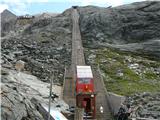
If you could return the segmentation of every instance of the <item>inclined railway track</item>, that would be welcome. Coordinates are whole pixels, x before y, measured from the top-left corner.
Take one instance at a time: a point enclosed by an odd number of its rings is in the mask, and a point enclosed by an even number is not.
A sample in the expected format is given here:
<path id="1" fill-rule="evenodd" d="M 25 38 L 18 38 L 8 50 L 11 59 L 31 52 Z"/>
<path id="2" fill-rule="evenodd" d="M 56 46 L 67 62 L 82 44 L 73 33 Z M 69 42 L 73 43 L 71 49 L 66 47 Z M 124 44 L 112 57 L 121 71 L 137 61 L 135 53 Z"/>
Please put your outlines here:
<path id="1" fill-rule="evenodd" d="M 72 12 L 72 25 L 73 23 L 72 32 L 72 59 L 70 69 L 69 67 L 66 71 L 65 81 L 64 84 L 65 82 L 63 89 L 63 99 L 71 106 L 75 106 L 75 88 L 76 72 L 75 74 L 76 69 L 76 65 L 85 65 L 85 61 L 84 56 L 82 44 L 80 31 L 79 26 L 79 15 L 76 9 L 73 9 Z"/>
<path id="2" fill-rule="evenodd" d="M 71 106 L 76 106 L 75 101 L 75 91 L 76 73 L 76 65 L 85 65 L 85 62 L 83 49 L 81 37 L 79 25 L 79 15 L 76 9 L 72 9 L 72 25 L 73 23 L 72 32 L 72 60 L 70 68 L 67 69 L 66 72 L 65 80 L 63 90 L 63 98 L 66 102 L 67 103 Z M 111 120 L 110 112 L 107 104 L 106 93 L 105 88 L 104 90 L 103 82 L 100 77 L 100 74 L 96 71 L 93 72 L 94 80 L 94 84 L 96 92 L 98 93 L 96 99 L 96 117 L 97 115 L 96 120 Z M 102 105 L 104 109 L 104 113 L 102 114 L 99 109 L 101 105 Z"/>

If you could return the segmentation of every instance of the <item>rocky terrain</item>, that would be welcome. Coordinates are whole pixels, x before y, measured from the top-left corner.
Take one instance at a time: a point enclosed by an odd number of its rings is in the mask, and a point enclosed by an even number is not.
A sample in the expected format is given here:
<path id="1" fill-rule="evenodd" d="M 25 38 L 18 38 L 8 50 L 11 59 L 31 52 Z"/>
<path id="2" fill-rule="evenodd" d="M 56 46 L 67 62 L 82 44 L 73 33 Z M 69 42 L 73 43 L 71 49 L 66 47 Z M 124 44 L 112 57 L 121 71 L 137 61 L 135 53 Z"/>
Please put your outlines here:
<path id="1" fill-rule="evenodd" d="M 69 64 L 70 59 L 69 55 L 71 51 L 71 40 L 70 21 L 69 12 L 65 13 L 64 11 L 64 13 L 56 17 L 45 17 L 38 20 L 36 19 L 38 18 L 33 19 L 32 22 L 25 20 L 25 24 L 18 28 L 19 30 L 14 31 L 12 30 L 5 36 L 1 38 L 2 44 L 2 66 L 4 66 L 13 67 L 16 61 L 18 60 L 22 60 L 26 62 L 26 69 L 34 75 L 39 77 L 43 81 L 47 81 L 47 76 L 51 73 L 56 73 L 56 78 L 58 85 L 61 78 L 61 82 L 62 84 L 63 72 L 63 71 L 65 64 Z M 18 23 L 22 21 L 23 21 L 23 19 L 21 20 L 17 20 L 17 24 L 16 22 L 15 28 L 18 27 Z M 27 27 L 23 27 L 26 26 L 27 24 Z"/>
<path id="2" fill-rule="evenodd" d="M 54 99 L 53 97 L 51 106 L 56 109 L 64 113 L 69 113 L 69 111 L 65 111 L 69 108 L 61 99 L 61 86 L 56 86 L 62 84 L 63 80 L 63 72 L 65 64 L 67 65 L 66 61 L 70 61 L 70 58 L 68 56 L 71 48 L 70 44 L 71 40 L 71 33 L 69 29 L 62 26 L 68 26 L 69 16 L 64 13 L 55 18 L 54 19 L 55 15 L 47 15 L 43 14 L 32 19 L 18 19 L 12 18 L 12 13 L 4 11 L 1 15 L 3 18 L 4 14 L 8 14 L 5 16 L 11 16 L 10 20 L 5 19 L 2 23 L 2 36 L 1 41 L 2 45 L 1 68 L 2 75 L 1 84 L 2 88 L 1 93 L 2 102 L 1 106 L 2 110 L 2 119 L 11 120 L 11 119 L 24 120 L 41 120 L 45 119 L 42 114 L 37 107 L 36 104 L 40 103 L 48 107 L 49 89 L 49 82 L 51 78 L 54 82 L 53 91 L 53 95 L 58 96 Z M 16 63 L 20 60 L 25 63 L 23 72 L 18 73 L 15 67 Z M 6 25 L 7 23 L 11 23 L 12 28 Z M 50 77 L 54 75 L 54 79 Z M 14 21 L 13 24 L 9 21 Z"/>
<path id="3" fill-rule="evenodd" d="M 112 7 L 105 8 L 93 6 L 77 7 L 80 14 L 80 25 L 85 53 L 87 63 L 95 66 L 99 65 L 108 91 L 131 97 L 131 103 L 133 107 L 137 107 L 136 101 L 142 101 L 143 108 L 138 112 L 136 114 L 137 116 L 158 119 L 160 118 L 159 113 L 159 108 L 155 109 L 153 108 L 160 104 L 158 102 L 160 97 L 158 93 L 160 85 L 160 23 L 160 2 L 150 1 L 146 2 L 135 3 L 112 8 Z M 14 118 L 18 116 L 18 120 L 24 119 L 28 116 L 38 116 L 38 119 L 43 119 L 41 115 L 31 101 L 34 96 L 28 96 L 27 89 L 31 89 L 26 82 L 22 86 L 18 87 L 16 81 L 17 77 L 13 74 L 17 74 L 15 70 L 15 65 L 18 60 L 21 60 L 25 62 L 25 66 L 23 75 L 27 77 L 26 73 L 39 77 L 32 80 L 39 84 L 49 84 L 50 76 L 54 74 L 54 85 L 62 85 L 63 81 L 63 77 L 64 67 L 70 65 L 71 59 L 71 31 L 72 25 L 70 15 L 72 9 L 68 9 L 60 14 L 46 14 L 38 15 L 31 19 L 18 19 L 17 16 L 6 10 L 1 14 L 2 20 L 1 19 L 2 27 L 1 26 L 2 33 L 1 42 L 2 46 L 1 61 L 2 69 L 7 72 L 2 73 L 2 89 L 1 96 L 4 96 L 3 103 L 7 98 L 10 104 L 4 103 L 2 114 L 4 115 L 4 119 L 9 119 L 10 116 Z M 17 114 L 15 109 L 20 103 L 22 106 L 23 112 L 20 116 Z M 144 92 L 149 93 L 143 102 L 141 99 Z M 44 95 L 37 95 L 37 99 L 46 95 L 40 93 Z M 21 99 L 26 99 L 26 103 L 21 103 Z M 32 90 L 36 95 L 38 90 Z M 14 117 L 8 111 L 8 110 L 14 113 Z M 36 111 L 32 113 L 26 111 L 30 111 L 28 110 Z M 42 82 L 43 83 L 38 83 L 37 79 Z M 11 105 L 11 110 L 8 106 Z M 12 97 L 12 92 L 14 93 Z"/>
<path id="4" fill-rule="evenodd" d="M 21 120 L 45 120 L 41 114 L 42 114 L 37 107 L 36 104 L 40 103 L 45 105 L 48 106 L 48 102 L 49 90 L 50 84 L 48 83 L 43 82 L 37 79 L 37 77 L 27 74 L 24 72 L 18 72 L 14 70 L 10 70 L 6 68 L 2 68 L 1 73 L 1 99 L 2 99 L 1 106 L 1 116 L 2 120 L 10 120 L 14 119 Z M 65 110 L 69 109 L 68 108 L 68 105 L 64 103 L 61 99 L 61 87 L 56 85 L 53 85 L 52 94 L 58 97 L 55 98 L 53 97 L 51 106 L 55 109 L 65 112 L 69 112 Z"/>
<path id="5" fill-rule="evenodd" d="M 145 119 L 147 118 L 153 120 L 151 119 L 158 120 L 159 120 L 160 116 L 160 94 L 158 93 L 153 93 L 145 92 L 143 93 L 135 94 L 129 97 L 128 96 L 126 100 L 127 104 L 129 102 L 131 105 L 133 110 L 132 117 L 134 118 L 138 117 L 139 118 L 145 118 Z"/>
<path id="6" fill-rule="evenodd" d="M 122 50 L 135 52 L 138 53 L 143 53 L 159 58 L 160 56 L 160 47 L 159 49 L 160 43 L 159 39 L 160 37 L 160 26 L 159 22 L 160 16 L 160 2 L 156 1 L 151 1 L 153 2 L 143 2 L 139 3 L 139 2 L 127 5 L 123 5 L 118 7 L 112 8 L 113 7 L 104 8 L 93 6 L 88 6 L 80 8 L 79 9 L 81 25 L 82 39 L 83 39 L 86 46 L 95 47 L 98 45 L 110 46 L 118 48 Z"/>

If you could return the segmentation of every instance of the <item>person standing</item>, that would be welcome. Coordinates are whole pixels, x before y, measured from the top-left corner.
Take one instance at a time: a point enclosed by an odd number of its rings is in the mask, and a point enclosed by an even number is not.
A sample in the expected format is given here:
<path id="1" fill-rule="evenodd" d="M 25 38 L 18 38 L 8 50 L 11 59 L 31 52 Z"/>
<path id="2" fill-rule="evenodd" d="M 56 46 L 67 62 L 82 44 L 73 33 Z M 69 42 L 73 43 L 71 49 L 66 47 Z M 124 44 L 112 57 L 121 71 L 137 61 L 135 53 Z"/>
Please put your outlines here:
<path id="1" fill-rule="evenodd" d="M 132 111 L 129 103 L 128 105 L 127 103 L 126 108 L 127 108 L 125 116 L 125 120 L 129 120 L 128 119 Z"/>
<path id="2" fill-rule="evenodd" d="M 125 106 L 122 104 L 121 105 L 118 112 L 117 119 L 118 120 L 125 120 L 125 116 L 126 110 Z"/>

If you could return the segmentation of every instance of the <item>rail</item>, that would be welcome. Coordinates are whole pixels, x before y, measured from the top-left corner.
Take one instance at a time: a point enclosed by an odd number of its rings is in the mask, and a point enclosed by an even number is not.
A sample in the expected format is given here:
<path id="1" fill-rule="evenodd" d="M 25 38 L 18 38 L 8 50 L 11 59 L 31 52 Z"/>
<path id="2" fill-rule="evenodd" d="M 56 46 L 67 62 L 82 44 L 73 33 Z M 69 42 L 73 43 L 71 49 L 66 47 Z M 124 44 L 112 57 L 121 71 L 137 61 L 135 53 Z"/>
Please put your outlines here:
<path id="1" fill-rule="evenodd" d="M 77 9 L 72 9 L 72 15 L 71 13 L 72 19 L 72 25 L 73 23 L 72 30 L 72 60 L 70 69 L 71 70 L 67 69 L 65 75 L 66 76 L 69 74 L 71 74 L 72 77 L 69 79 L 68 80 L 65 76 L 64 79 L 64 84 L 63 97 L 64 99 L 69 105 L 74 106 L 75 106 L 75 91 L 76 73 L 76 66 L 79 65 L 85 65 L 85 61 L 83 48 L 82 43 L 80 30 L 79 25 L 79 15 Z M 107 90 L 106 92 L 105 86 L 101 77 L 100 73 L 96 70 L 93 74 L 94 78 L 94 83 L 96 91 L 98 91 L 99 92 L 96 98 L 96 109 L 97 111 L 96 116 L 96 120 L 111 120 L 111 117 L 109 108 L 107 103 L 106 94 Z M 78 111 L 76 107 L 75 120 L 82 120 L 83 116 L 82 112 L 76 112 Z M 104 109 L 104 113 L 100 113 L 99 109 L 103 104 Z"/>

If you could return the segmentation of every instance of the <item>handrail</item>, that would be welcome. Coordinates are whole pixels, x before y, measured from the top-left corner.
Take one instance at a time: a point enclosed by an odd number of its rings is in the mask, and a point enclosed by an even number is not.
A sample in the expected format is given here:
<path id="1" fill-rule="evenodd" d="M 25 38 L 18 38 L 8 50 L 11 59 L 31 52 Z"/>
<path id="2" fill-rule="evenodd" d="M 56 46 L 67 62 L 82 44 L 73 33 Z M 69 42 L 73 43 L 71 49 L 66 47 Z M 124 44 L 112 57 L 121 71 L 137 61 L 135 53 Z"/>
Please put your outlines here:
<path id="1" fill-rule="evenodd" d="M 65 99 L 64 98 L 64 88 L 65 82 L 66 70 L 66 65 L 65 67 L 63 80 L 63 86 L 61 92 L 61 98 Z"/>

